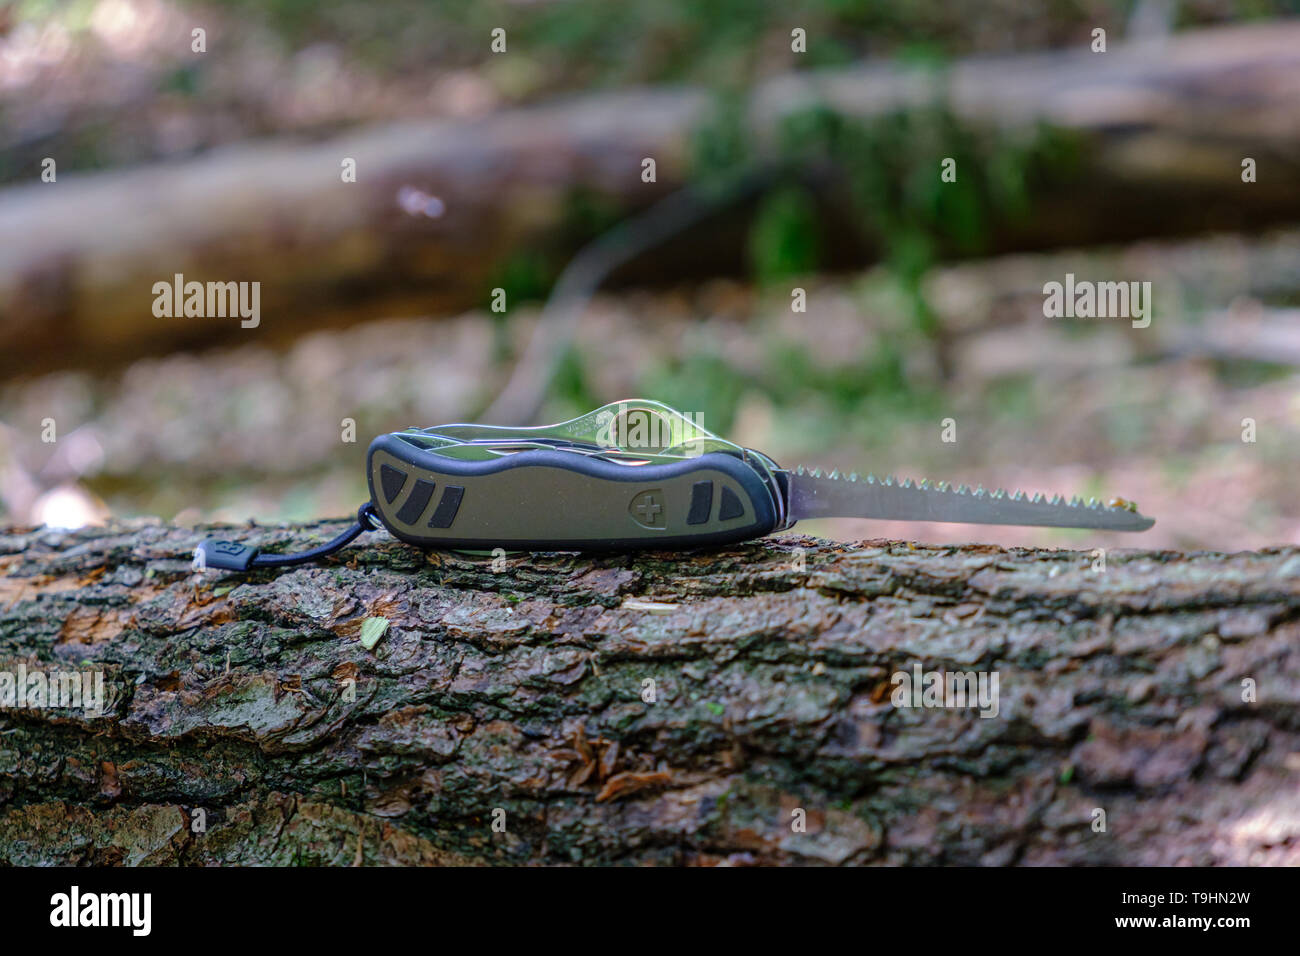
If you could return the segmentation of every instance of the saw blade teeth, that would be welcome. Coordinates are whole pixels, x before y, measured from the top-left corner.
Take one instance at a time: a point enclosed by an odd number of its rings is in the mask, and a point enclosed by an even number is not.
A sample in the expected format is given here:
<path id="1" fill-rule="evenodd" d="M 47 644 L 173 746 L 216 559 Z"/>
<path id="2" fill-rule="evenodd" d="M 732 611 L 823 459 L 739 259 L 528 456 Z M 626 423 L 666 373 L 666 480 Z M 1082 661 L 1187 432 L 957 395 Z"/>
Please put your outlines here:
<path id="1" fill-rule="evenodd" d="M 812 480 L 788 483 L 790 514 L 795 517 L 855 516 L 864 518 L 929 521 L 956 521 L 985 524 L 1003 524 L 1141 531 L 1155 523 L 1138 512 L 1137 505 L 1121 497 L 1100 498 L 1055 494 L 953 482 L 873 473 L 814 468 L 799 465 L 781 473 L 787 476 L 810 476 Z M 844 488 L 838 483 L 862 484 L 863 488 Z"/>

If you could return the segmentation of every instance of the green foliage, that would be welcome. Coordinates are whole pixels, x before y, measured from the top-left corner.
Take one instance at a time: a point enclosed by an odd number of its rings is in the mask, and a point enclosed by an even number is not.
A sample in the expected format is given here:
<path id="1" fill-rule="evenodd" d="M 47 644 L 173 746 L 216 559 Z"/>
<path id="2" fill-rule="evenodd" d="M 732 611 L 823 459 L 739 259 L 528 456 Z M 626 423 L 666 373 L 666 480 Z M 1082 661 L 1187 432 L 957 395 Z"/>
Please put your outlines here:
<path id="1" fill-rule="evenodd" d="M 562 354 L 556 368 L 548 390 L 549 397 L 559 404 L 561 409 L 556 420 L 584 413 L 602 405 L 605 400 L 598 397 L 589 382 L 584 367 L 581 353 L 575 346 L 569 345 Z"/>
<path id="2" fill-rule="evenodd" d="M 623 218 L 626 210 L 621 203 L 584 185 L 580 184 L 572 188 L 567 195 L 564 208 L 564 218 L 559 231 L 560 245 L 578 247 L 589 242 L 614 228 Z"/>
<path id="3" fill-rule="evenodd" d="M 507 313 L 493 313 L 501 321 L 517 305 L 527 302 L 541 302 L 546 299 L 554 283 L 569 261 L 572 252 L 613 228 L 620 221 L 622 210 L 613 200 L 583 186 L 577 186 L 566 197 L 563 220 L 554 239 L 545 250 L 535 247 L 518 249 L 502 260 L 490 274 L 483 296 L 485 306 L 491 303 L 493 289 L 502 288 L 506 292 Z"/>
<path id="4" fill-rule="evenodd" d="M 900 342 L 885 339 L 873 353 L 862 357 L 859 361 L 829 368 L 814 362 L 803 346 L 788 346 L 771 356 L 768 393 L 779 402 L 791 405 L 810 395 L 819 396 L 837 413 L 847 415 L 869 407 L 878 413 L 887 405 L 900 410 L 909 409 L 918 414 L 928 414 L 936 405 L 936 396 L 910 380 L 905 370 Z"/>
<path id="5" fill-rule="evenodd" d="M 997 408 L 1001 416 L 1009 419 L 1030 420 L 1034 418 L 1039 404 L 1035 394 L 1036 378 L 1028 373 L 1001 377 L 986 386 L 986 399 L 991 407 Z"/>
<path id="6" fill-rule="evenodd" d="M 774 185 L 761 197 L 749 230 L 748 253 L 754 278 L 763 285 L 814 272 L 822 262 L 830 225 L 807 183 L 827 183 L 827 197 L 846 193 L 864 244 L 878 248 L 911 327 L 892 330 L 873 355 L 829 369 L 817 365 L 802 348 L 783 345 L 763 373 L 762 391 L 778 405 L 818 398 L 844 416 L 875 421 L 933 414 L 940 406 L 937 383 L 911 381 L 903 358 L 913 349 L 937 348 L 941 333 L 938 315 L 925 296 L 924 278 L 942 258 L 984 254 L 997 232 L 1028 214 L 1036 196 L 1072 173 L 1081 151 L 1075 135 L 1045 126 L 1018 135 L 973 127 L 939 103 L 860 120 L 821 106 L 793 113 L 783 120 L 765 161 L 776 170 Z M 730 92 L 721 94 L 714 114 L 694 132 L 692 181 L 718 184 L 754 173 L 765 149 L 745 130 L 741 100 Z M 725 360 L 693 357 L 650 384 L 674 394 L 689 393 L 691 407 L 730 408 L 750 384 L 725 369 Z M 916 48 L 914 60 L 933 64 L 940 59 L 934 47 Z M 942 176 L 946 166 L 956 175 Z"/>
<path id="7" fill-rule="evenodd" d="M 546 255 L 534 249 L 523 249 L 513 253 L 498 264 L 490 276 L 484 296 L 485 307 L 490 305 L 494 288 L 504 289 L 506 295 L 507 311 L 524 302 L 544 300 L 556 274 L 555 266 Z"/>
<path id="8" fill-rule="evenodd" d="M 723 357 L 709 350 L 701 349 L 670 361 L 649 373 L 642 381 L 642 393 L 686 412 L 707 411 L 709 430 L 725 436 L 732 426 L 741 398 L 753 384 Z"/>
<path id="9" fill-rule="evenodd" d="M 175 69 L 165 77 L 162 83 L 163 91 L 176 94 L 185 97 L 194 97 L 199 93 L 201 84 L 201 73 L 195 65 L 186 65 Z"/>
<path id="10" fill-rule="evenodd" d="M 434 62 L 450 70 L 501 66 L 487 45 L 492 28 L 507 29 L 509 57 L 534 64 L 541 81 L 529 89 L 540 95 L 564 89 L 681 82 L 744 89 L 773 72 L 833 66 L 869 55 L 888 55 L 923 64 L 991 47 L 1044 48 L 1086 36 L 1093 25 L 1119 29 L 1133 0 L 1118 4 L 1055 3 L 1035 6 L 977 3 L 966 0 L 910 0 L 906 4 L 856 0 L 805 0 L 795 5 L 779 0 L 572 0 L 527 4 L 514 0 L 284 0 L 220 0 L 241 18 L 266 21 L 289 49 L 322 42 L 340 46 L 348 57 L 363 59 L 379 72 L 399 74 Z M 20 16 L 47 16 L 57 8 L 66 22 L 86 23 L 95 5 L 89 0 L 19 0 Z M 1227 16 L 1245 19 L 1295 15 L 1295 0 L 1249 0 Z M 1219 21 L 1226 16 L 1217 4 L 1182 5 L 1177 9 L 1180 26 Z M 807 31 L 807 53 L 790 52 L 790 32 L 796 26 Z M 198 10 L 213 5 L 213 0 L 182 0 Z M 976 17 L 982 29 L 971 29 Z"/>
<path id="11" fill-rule="evenodd" d="M 732 429 L 740 403 L 747 393 L 760 392 L 778 407 L 799 407 L 814 403 L 830 413 L 822 417 L 843 438 L 848 424 L 857 423 L 867 431 L 881 432 L 896 423 L 936 417 L 943 405 L 938 388 L 911 380 L 904 367 L 905 339 L 885 340 L 879 348 L 855 361 L 829 367 L 814 360 L 804 345 L 782 341 L 770 343 L 761 367 L 748 374 L 735 368 L 723 354 L 705 348 L 662 364 L 639 382 L 639 391 L 686 411 L 708 410 L 708 428 L 725 436 Z"/>
<path id="12" fill-rule="evenodd" d="M 854 119 L 822 106 L 795 113 L 782 120 L 777 137 L 777 156 L 792 179 L 814 170 L 833 169 L 841 172 L 864 240 L 877 247 L 907 300 L 914 327 L 932 340 L 940 334 L 938 318 L 921 285 L 926 274 L 942 257 L 984 253 L 997 230 L 1027 215 L 1034 195 L 1071 172 L 1079 154 L 1079 143 L 1071 134 L 1045 126 L 1020 136 L 970 127 L 939 103 L 923 108 L 890 112 L 868 120 Z M 810 199 L 798 200 L 790 185 L 781 185 L 766 197 L 751 229 L 751 258 L 756 276 L 761 282 L 809 271 L 819 260 L 822 230 L 815 220 L 815 206 Z M 731 148 L 742 156 L 753 151 Z"/>
<path id="13" fill-rule="evenodd" d="M 841 178 L 863 241 L 879 250 L 906 303 L 914 329 L 932 342 L 940 337 L 939 319 L 924 293 L 923 278 L 943 257 L 980 255 L 997 231 L 1029 214 L 1035 196 L 1072 174 L 1082 150 L 1076 135 L 1044 125 L 1021 135 L 977 129 L 962 121 L 940 103 L 921 108 L 895 111 L 863 121 L 821 106 L 789 114 L 779 125 L 773 159 L 779 180 L 761 200 L 749 236 L 749 259 L 755 279 L 765 284 L 814 271 L 822 260 L 827 224 L 804 182 L 834 169 Z M 761 147 L 746 134 L 735 95 L 723 94 L 712 117 L 696 130 L 693 144 L 694 178 L 707 183 L 753 173 Z M 937 55 L 929 48 L 917 51 L 918 60 L 934 61 Z M 956 177 L 942 175 L 947 160 Z M 881 378 L 882 368 L 872 369 L 872 382 Z"/>
<path id="14" fill-rule="evenodd" d="M 1258 387 L 1268 383 L 1285 381 L 1294 375 L 1294 370 L 1291 364 L 1284 362 L 1273 363 L 1256 359 L 1232 358 L 1219 358 L 1212 363 L 1218 380 L 1236 388 L 1249 388 Z"/>
<path id="15" fill-rule="evenodd" d="M 790 277 L 815 273 L 821 257 L 820 227 L 815 202 L 808 191 L 793 185 L 772 191 L 765 196 L 750 232 L 748 250 L 753 272 L 761 283 L 767 284 Z"/>
<path id="16" fill-rule="evenodd" d="M 562 3 L 519 4 L 516 0 L 393 0 L 380 4 L 364 4 L 354 0 L 227 0 L 227 5 L 264 17 L 290 43 L 341 42 L 377 65 L 408 67 L 434 56 L 452 68 L 491 62 L 487 39 L 492 28 L 507 28 L 511 54 L 533 58 L 544 69 L 548 87 L 589 87 L 644 83 L 689 82 L 719 85 L 734 82 L 749 83 L 769 69 L 772 59 L 788 59 L 789 67 L 838 65 L 863 53 L 869 41 L 900 40 L 904 18 L 882 5 L 815 0 L 803 3 L 794 18 L 789 5 L 773 0 L 628 0 L 615 4 L 594 0 L 568 0 Z M 807 54 L 789 53 L 790 31 L 795 25 L 807 29 L 810 40 Z M 960 44 L 965 31 L 952 30 L 949 35 Z M 933 11 L 943 9 L 935 0 L 926 0 Z"/>
<path id="17" fill-rule="evenodd" d="M 707 118 L 691 131 L 690 148 L 690 165 L 693 183 L 698 186 L 729 182 L 750 171 L 754 161 L 753 143 L 744 121 L 747 99 L 742 91 L 724 90 L 717 94 L 713 108 Z"/>
<path id="18" fill-rule="evenodd" d="M 828 164 L 844 172 L 854 207 L 869 237 L 879 245 L 889 263 L 905 282 L 915 282 L 941 254 L 975 255 L 984 251 L 995 229 L 1028 213 L 1033 192 L 1047 184 L 1050 176 L 1068 174 L 1078 143 L 1065 132 L 1043 127 L 1021 137 L 969 127 L 940 103 L 923 108 L 890 112 L 863 122 L 822 107 L 790 115 L 781 124 L 778 143 L 781 156 L 796 169 Z M 941 174 L 945 160 L 955 161 L 955 181 L 946 182 Z"/>

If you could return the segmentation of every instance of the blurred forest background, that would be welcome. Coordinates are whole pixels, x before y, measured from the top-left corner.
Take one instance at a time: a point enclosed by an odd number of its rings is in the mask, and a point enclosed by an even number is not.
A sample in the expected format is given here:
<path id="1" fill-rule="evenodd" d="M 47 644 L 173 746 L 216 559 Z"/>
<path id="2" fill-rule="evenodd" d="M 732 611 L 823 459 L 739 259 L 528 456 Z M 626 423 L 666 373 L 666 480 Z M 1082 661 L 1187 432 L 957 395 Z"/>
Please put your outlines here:
<path id="1" fill-rule="evenodd" d="M 1129 0 L 852 2 L 848 0 L 476 0 L 245 0 L 20 0 L 0 5 L 0 521 L 68 525 L 153 515 L 180 522 L 304 519 L 349 514 L 365 497 L 364 448 L 379 431 L 480 418 L 526 362 L 539 422 L 560 420 L 618 398 L 650 397 L 702 416 L 706 427 L 784 463 L 1134 500 L 1159 523 L 1140 538 L 1045 530 L 854 522 L 811 523 L 799 529 L 844 538 L 895 536 L 934 541 L 1239 549 L 1300 542 L 1300 11 L 1295 0 Z M 1095 281 L 1151 281 L 1153 322 L 1044 318 L 1042 285 L 1070 274 Z M 260 281 L 261 321 L 153 315 L 155 281 Z M 566 264 L 604 236 L 574 294 L 542 308 Z M 524 357 L 540 320 L 554 355 Z M 940 181 L 943 159 L 956 159 L 957 182 Z M 791 311 L 793 289 L 806 289 L 807 312 Z M 944 419 L 956 420 L 956 442 L 940 440 Z M 643 182 L 643 158 L 656 159 L 655 182 Z M 791 49 L 794 29 L 806 31 L 806 53 Z M 493 289 L 505 290 L 506 312 L 492 311 Z M 492 51 L 495 28 L 506 30 L 506 51 Z"/>

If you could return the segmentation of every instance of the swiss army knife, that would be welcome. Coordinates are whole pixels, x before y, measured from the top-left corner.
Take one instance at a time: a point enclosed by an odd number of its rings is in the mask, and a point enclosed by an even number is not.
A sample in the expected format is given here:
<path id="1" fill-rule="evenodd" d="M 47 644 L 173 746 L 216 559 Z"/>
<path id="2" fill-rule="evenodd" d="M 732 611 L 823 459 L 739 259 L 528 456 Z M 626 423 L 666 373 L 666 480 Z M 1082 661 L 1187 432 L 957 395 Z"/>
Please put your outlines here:
<path id="1" fill-rule="evenodd" d="M 196 548 L 195 565 L 234 570 L 295 564 L 328 555 L 367 530 L 383 528 L 402 541 L 429 549 L 615 551 L 694 548 L 730 544 L 789 528 L 802 519 L 836 517 L 1142 531 L 1155 524 L 1124 499 L 1084 501 L 890 478 L 782 468 L 768 456 L 718 437 L 690 417 L 654 400 L 630 400 L 607 405 L 570 421 L 537 427 L 454 424 L 392 432 L 375 437 L 366 456 L 370 497 L 351 528 L 326 545 L 294 555 L 266 554 L 236 542 L 209 539 Z"/>

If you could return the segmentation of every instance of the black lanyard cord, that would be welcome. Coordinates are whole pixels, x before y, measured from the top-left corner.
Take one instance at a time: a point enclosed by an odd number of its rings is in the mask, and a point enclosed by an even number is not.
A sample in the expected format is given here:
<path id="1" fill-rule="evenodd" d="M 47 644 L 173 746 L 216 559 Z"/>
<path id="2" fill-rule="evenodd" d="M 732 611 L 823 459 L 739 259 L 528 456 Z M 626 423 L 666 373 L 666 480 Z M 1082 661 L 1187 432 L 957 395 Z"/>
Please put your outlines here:
<path id="1" fill-rule="evenodd" d="M 195 548 L 193 564 L 196 570 L 214 569 L 246 571 L 252 568 L 293 566 L 317 560 L 340 550 L 366 531 L 375 530 L 382 526 L 372 502 L 368 501 L 358 509 L 356 521 L 347 529 L 329 542 L 309 550 L 290 554 L 262 554 L 258 549 L 230 540 L 206 539 Z"/>

